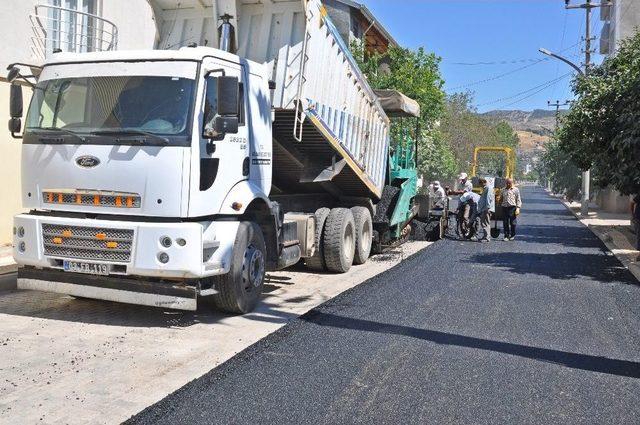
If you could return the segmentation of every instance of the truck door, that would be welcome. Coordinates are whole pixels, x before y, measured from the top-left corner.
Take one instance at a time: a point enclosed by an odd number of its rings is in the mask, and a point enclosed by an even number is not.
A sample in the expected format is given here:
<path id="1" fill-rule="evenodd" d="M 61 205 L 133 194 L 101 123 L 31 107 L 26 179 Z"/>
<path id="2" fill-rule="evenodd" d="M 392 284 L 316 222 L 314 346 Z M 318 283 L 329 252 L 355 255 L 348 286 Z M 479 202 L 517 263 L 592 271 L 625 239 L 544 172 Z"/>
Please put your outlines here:
<path id="1" fill-rule="evenodd" d="M 196 116 L 202 117 L 198 120 L 199 132 L 199 157 L 194 154 L 196 161 L 192 161 L 192 168 L 198 170 L 193 175 L 189 210 L 189 216 L 204 216 L 218 213 L 227 194 L 239 182 L 248 179 L 250 170 L 250 145 L 247 119 L 248 113 L 247 108 L 246 71 L 242 65 L 211 58 L 206 58 L 203 62 L 200 85 L 204 88 L 201 102 L 196 107 Z M 238 123 L 237 133 L 231 132 L 214 139 L 205 137 L 204 130 L 207 121 L 217 114 L 218 88 L 218 79 L 223 76 L 237 77 L 239 82 Z"/>

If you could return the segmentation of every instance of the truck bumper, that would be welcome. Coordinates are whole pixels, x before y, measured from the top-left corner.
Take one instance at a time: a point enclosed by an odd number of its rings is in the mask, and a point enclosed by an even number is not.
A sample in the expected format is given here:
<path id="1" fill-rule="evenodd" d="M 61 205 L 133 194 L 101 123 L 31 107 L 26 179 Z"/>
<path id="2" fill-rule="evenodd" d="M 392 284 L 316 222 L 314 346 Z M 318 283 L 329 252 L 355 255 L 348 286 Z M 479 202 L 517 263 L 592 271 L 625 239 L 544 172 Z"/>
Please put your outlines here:
<path id="1" fill-rule="evenodd" d="M 13 256 L 19 266 L 29 266 L 62 270 L 64 260 L 79 261 L 108 265 L 112 274 L 124 276 L 139 276 L 157 278 L 185 279 L 200 278 L 223 274 L 229 271 L 232 250 L 239 222 L 226 221 L 188 222 L 149 222 L 85 219 L 32 214 L 22 214 L 14 217 Z M 110 232 L 128 232 L 128 242 L 118 242 L 117 248 L 125 247 L 124 252 L 116 256 L 105 247 L 110 240 Z M 165 236 L 172 241 L 167 248 L 160 243 Z M 168 254 L 168 261 L 162 263 L 159 258 L 161 253 Z M 78 245 L 86 246 L 87 242 L 91 248 L 78 250 Z M 99 235 L 104 245 L 95 246 Z M 183 246 L 178 244 L 179 238 L 186 242 Z M 73 240 L 77 234 L 82 241 Z M 57 246 L 50 242 L 57 239 Z"/>
<path id="2" fill-rule="evenodd" d="M 225 274 L 229 271 L 234 244 L 239 223 L 232 221 L 175 222 L 142 222 L 118 220 L 99 220 L 32 214 L 22 214 L 14 217 L 13 255 L 19 267 L 18 288 L 66 294 L 83 297 L 169 308 L 195 310 L 197 295 L 213 295 L 216 291 L 207 277 Z M 103 276 L 65 271 L 67 261 L 82 263 L 105 266 L 108 274 Z M 166 237 L 172 241 L 168 246 L 163 246 L 162 242 Z M 166 254 L 165 262 L 160 260 L 160 253 Z M 114 252 L 108 247 L 115 247 Z"/>
<path id="3" fill-rule="evenodd" d="M 157 282 L 116 277 L 101 277 L 55 270 L 40 270 L 28 267 L 18 269 L 17 289 L 34 290 L 64 294 L 81 297 L 133 304 L 181 310 L 195 311 L 197 307 L 197 300 L 198 288 L 197 281 L 191 285 L 187 283 L 178 285 L 166 282 Z"/>

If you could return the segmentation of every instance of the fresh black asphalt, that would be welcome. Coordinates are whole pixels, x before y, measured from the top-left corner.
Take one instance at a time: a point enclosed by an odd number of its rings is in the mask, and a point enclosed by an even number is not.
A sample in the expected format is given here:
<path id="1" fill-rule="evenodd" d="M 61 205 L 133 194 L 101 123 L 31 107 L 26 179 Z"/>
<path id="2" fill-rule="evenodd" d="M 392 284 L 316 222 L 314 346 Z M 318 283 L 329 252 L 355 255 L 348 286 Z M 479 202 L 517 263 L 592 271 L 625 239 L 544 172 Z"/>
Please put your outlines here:
<path id="1" fill-rule="evenodd" d="M 517 241 L 485 244 L 447 240 L 435 244 L 392 269 L 352 289 L 298 319 L 131 419 L 131 423 L 151 424 L 208 423 L 263 424 L 300 423 L 478 423 L 640 423 L 640 287 L 634 278 L 589 230 L 577 221 L 558 200 L 549 197 L 539 189 L 528 189 L 523 192 L 524 204 Z"/>

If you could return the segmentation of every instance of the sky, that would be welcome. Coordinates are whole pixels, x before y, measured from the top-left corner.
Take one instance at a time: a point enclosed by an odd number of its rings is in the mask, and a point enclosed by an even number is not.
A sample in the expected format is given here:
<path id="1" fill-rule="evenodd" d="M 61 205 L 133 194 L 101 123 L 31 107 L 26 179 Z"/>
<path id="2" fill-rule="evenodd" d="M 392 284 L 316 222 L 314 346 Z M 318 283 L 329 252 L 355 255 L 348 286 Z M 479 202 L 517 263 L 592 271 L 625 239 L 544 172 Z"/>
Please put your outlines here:
<path id="1" fill-rule="evenodd" d="M 585 10 L 565 10 L 564 0 L 359 0 L 364 3 L 401 46 L 414 49 L 420 46 L 442 58 L 441 69 L 447 93 L 452 93 L 469 90 L 473 92 L 475 104 L 479 112 L 497 109 L 550 109 L 546 101 L 565 101 L 573 98 L 570 86 L 573 71 L 568 65 L 539 53 L 538 48 L 543 47 L 560 54 L 579 64 L 584 63 L 584 54 Z M 602 26 L 599 9 L 592 11 L 592 35 L 599 37 Z M 592 57 L 593 62 L 600 63 L 603 57 L 596 52 Z M 599 39 L 593 42 L 592 48 L 599 48 Z M 572 4 L 582 3 L 582 0 L 571 0 Z"/>

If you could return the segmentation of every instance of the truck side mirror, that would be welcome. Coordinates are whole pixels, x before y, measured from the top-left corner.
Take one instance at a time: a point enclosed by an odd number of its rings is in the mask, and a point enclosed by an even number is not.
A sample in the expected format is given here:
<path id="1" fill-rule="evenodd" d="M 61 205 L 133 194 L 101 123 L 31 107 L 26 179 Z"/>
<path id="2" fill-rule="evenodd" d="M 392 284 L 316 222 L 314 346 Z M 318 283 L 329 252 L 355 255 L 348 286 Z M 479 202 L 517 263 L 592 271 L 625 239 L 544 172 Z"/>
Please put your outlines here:
<path id="1" fill-rule="evenodd" d="M 7 79 L 9 83 L 13 83 L 18 76 L 20 75 L 19 68 L 18 68 L 15 66 L 13 66 L 9 71 L 7 77 Z"/>
<path id="2" fill-rule="evenodd" d="M 10 132 L 12 137 L 17 138 L 21 138 L 21 136 L 16 136 L 16 133 L 20 133 L 21 129 L 21 120 L 23 113 L 23 103 L 22 88 L 19 84 L 12 83 L 10 87 L 10 119 L 8 124 L 8 128 Z"/>
<path id="3" fill-rule="evenodd" d="M 222 140 L 226 134 L 237 134 L 239 125 L 240 95 L 240 85 L 237 77 L 225 76 L 216 77 L 217 82 L 216 89 L 216 104 L 215 117 L 205 117 L 208 121 L 204 129 L 203 136 L 213 140 Z M 208 115 L 206 108 L 205 109 L 205 115 Z"/>
<path id="4" fill-rule="evenodd" d="M 229 76 L 220 76 L 217 80 L 218 99 L 217 110 L 218 114 L 222 116 L 234 116 L 238 117 L 239 111 L 239 81 L 237 77 Z"/>
<path id="5" fill-rule="evenodd" d="M 22 118 L 23 112 L 23 101 L 22 88 L 19 84 L 12 83 L 10 87 L 10 116 L 13 118 Z"/>

